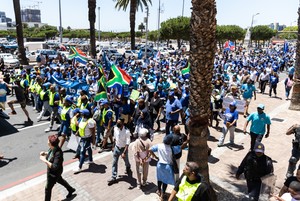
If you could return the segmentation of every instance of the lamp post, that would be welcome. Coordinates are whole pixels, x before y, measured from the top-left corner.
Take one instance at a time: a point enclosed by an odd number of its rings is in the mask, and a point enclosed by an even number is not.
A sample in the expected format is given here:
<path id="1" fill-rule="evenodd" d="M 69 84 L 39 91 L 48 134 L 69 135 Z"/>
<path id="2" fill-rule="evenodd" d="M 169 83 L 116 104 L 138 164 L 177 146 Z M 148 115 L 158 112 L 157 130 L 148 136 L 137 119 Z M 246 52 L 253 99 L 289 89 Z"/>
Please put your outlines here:
<path id="1" fill-rule="evenodd" d="M 158 15 L 158 28 L 157 43 L 157 50 L 159 50 L 159 46 L 160 34 L 160 19 L 161 7 L 160 0 L 159 0 Z"/>
<path id="2" fill-rule="evenodd" d="M 145 49 L 145 58 L 147 58 L 147 52 L 148 38 L 148 22 L 149 12 L 149 8 L 150 7 L 146 6 L 146 19 L 145 17 L 146 25 L 146 34 Z"/>
<path id="3" fill-rule="evenodd" d="M 182 13 L 182 18 L 184 15 L 184 8 L 185 0 L 183 0 Z"/>
<path id="4" fill-rule="evenodd" d="M 252 30 L 251 30 L 253 26 L 254 18 L 256 16 L 260 14 L 261 13 L 255 13 L 257 14 L 253 14 L 252 17 L 250 29 L 250 42 L 249 47 L 252 47 L 252 37 L 251 39 Z"/>
<path id="5" fill-rule="evenodd" d="M 98 40 L 100 43 L 100 7 L 98 7 Z"/>
<path id="6" fill-rule="evenodd" d="M 59 0 L 59 16 L 60 24 L 59 29 L 60 43 L 62 43 L 62 24 L 61 9 L 61 0 Z"/>

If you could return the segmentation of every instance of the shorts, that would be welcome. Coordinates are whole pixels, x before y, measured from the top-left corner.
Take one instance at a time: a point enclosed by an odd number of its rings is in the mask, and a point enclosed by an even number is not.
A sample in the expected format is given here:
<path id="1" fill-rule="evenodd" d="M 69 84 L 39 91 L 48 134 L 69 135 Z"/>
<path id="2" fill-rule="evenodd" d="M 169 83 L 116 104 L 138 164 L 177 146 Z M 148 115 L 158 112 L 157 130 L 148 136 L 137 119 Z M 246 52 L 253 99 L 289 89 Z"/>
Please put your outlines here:
<path id="1" fill-rule="evenodd" d="M 71 132 L 70 125 L 66 124 L 62 122 L 60 128 L 59 133 L 58 131 L 58 136 L 70 136 L 71 134 Z"/>
<path id="2" fill-rule="evenodd" d="M 106 127 L 104 133 L 104 138 L 110 138 L 108 137 L 112 136 L 112 129 L 113 129 L 112 127 L 109 131 Z"/>
<path id="3" fill-rule="evenodd" d="M 5 102 L 0 102 L 0 109 L 6 110 L 5 109 Z"/>
<path id="4" fill-rule="evenodd" d="M 249 106 L 251 101 L 251 98 L 245 99 L 247 98 L 244 98 L 245 104 L 245 106 Z"/>
<path id="5" fill-rule="evenodd" d="M 19 103 L 22 109 L 26 108 L 26 100 L 21 101 L 15 100 L 11 100 L 13 101 L 9 101 L 9 104 L 14 104 Z"/>

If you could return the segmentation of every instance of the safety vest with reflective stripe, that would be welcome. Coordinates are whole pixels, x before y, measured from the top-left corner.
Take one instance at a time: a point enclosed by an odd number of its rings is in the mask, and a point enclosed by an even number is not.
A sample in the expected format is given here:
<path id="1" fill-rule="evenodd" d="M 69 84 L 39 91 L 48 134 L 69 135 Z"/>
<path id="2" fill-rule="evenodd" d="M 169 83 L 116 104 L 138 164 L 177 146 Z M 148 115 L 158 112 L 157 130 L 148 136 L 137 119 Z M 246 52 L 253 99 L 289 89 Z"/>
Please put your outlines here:
<path id="1" fill-rule="evenodd" d="M 80 96 L 77 100 L 77 102 L 76 106 L 79 107 L 81 106 L 81 98 Z"/>
<path id="2" fill-rule="evenodd" d="M 25 88 L 25 83 L 26 79 L 22 79 L 20 82 L 20 86 L 23 88 Z"/>
<path id="3" fill-rule="evenodd" d="M 109 123 L 105 121 L 105 117 L 108 112 L 112 112 L 112 120 L 114 123 L 115 119 L 115 114 L 113 110 L 109 108 L 107 110 L 104 108 L 102 112 L 102 122 L 100 122 L 100 125 L 103 125 L 105 123 Z"/>
<path id="4" fill-rule="evenodd" d="M 74 116 L 71 120 L 70 126 L 72 131 L 76 132 L 77 128 L 76 123 L 78 120 L 77 116 Z"/>
<path id="5" fill-rule="evenodd" d="M 32 92 L 35 92 L 35 81 L 33 78 L 30 82 L 29 86 L 29 90 Z"/>
<path id="6" fill-rule="evenodd" d="M 91 119 L 88 119 L 85 121 L 84 122 L 82 118 L 81 120 L 78 127 L 79 127 L 79 136 L 81 137 L 85 137 L 85 129 L 88 123 L 88 121 Z"/>
<path id="7" fill-rule="evenodd" d="M 61 111 L 61 120 L 66 121 L 66 115 L 68 112 L 70 108 L 71 107 L 63 107 L 63 109 Z"/>
<path id="8" fill-rule="evenodd" d="M 40 92 L 41 94 L 42 88 L 37 82 L 34 84 L 35 90 L 35 91 L 39 96 Z"/>
<path id="9" fill-rule="evenodd" d="M 179 186 L 179 189 L 176 195 L 176 196 L 178 199 L 178 201 L 191 201 L 194 195 L 201 183 L 201 182 L 193 184 L 191 184 L 186 180 L 187 178 L 187 176 L 183 176 L 183 177 Z"/>
<path id="10" fill-rule="evenodd" d="M 80 110 L 86 109 L 89 103 L 88 101 L 84 106 L 83 102 L 80 106 Z"/>
<path id="11" fill-rule="evenodd" d="M 43 89 L 40 93 L 40 98 L 43 102 L 45 94 L 50 90 L 44 91 Z"/>
<path id="12" fill-rule="evenodd" d="M 57 93 L 58 92 L 54 92 L 54 93 L 50 91 L 49 94 L 49 104 L 50 106 L 54 106 L 54 100 L 55 96 Z"/>

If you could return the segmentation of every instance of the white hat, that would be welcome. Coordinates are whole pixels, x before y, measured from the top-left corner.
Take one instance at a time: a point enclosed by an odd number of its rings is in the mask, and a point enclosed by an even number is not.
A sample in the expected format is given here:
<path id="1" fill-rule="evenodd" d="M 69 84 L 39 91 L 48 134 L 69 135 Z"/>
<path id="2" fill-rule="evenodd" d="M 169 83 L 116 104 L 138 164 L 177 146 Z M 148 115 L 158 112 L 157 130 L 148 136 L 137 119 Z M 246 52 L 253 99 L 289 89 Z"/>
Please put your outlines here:
<path id="1" fill-rule="evenodd" d="M 146 137 L 148 133 L 148 129 L 144 128 L 141 128 L 138 133 L 139 137 L 143 137 L 142 138 Z"/>

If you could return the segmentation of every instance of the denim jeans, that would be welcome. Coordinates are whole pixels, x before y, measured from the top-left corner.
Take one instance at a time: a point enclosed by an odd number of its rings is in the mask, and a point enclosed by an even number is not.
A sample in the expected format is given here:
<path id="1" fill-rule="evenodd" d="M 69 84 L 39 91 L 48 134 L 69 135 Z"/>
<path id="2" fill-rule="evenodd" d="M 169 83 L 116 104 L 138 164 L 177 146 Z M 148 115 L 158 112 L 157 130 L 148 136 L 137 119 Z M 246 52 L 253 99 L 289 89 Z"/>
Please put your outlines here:
<path id="1" fill-rule="evenodd" d="M 228 132 L 229 130 L 230 136 L 230 143 L 234 143 L 234 133 L 236 126 L 232 126 L 228 128 L 225 124 L 222 129 L 222 133 L 220 138 L 219 141 L 219 145 L 223 145 L 224 143 L 224 142 L 226 135 Z"/>
<path id="2" fill-rule="evenodd" d="M 120 148 L 116 146 L 114 148 L 113 156 L 112 173 L 112 178 L 116 178 L 117 176 L 118 166 L 118 162 L 119 158 L 122 154 L 124 152 L 125 146 L 124 148 Z M 125 158 L 123 158 L 123 159 L 125 163 L 126 169 L 129 169 L 130 168 L 130 164 L 128 158 L 128 151 L 126 151 Z"/>
<path id="3" fill-rule="evenodd" d="M 100 122 L 96 122 L 97 127 L 96 138 L 96 144 L 101 142 L 101 134 L 103 138 L 104 131 L 104 127 L 100 125 Z"/>
<path id="4" fill-rule="evenodd" d="M 80 143 L 81 148 L 80 153 L 80 159 L 79 168 L 82 168 L 83 163 L 84 163 L 86 151 L 88 151 L 88 153 L 89 161 L 93 161 L 91 145 L 91 142 L 92 138 L 90 137 L 88 138 L 81 138 Z"/>

